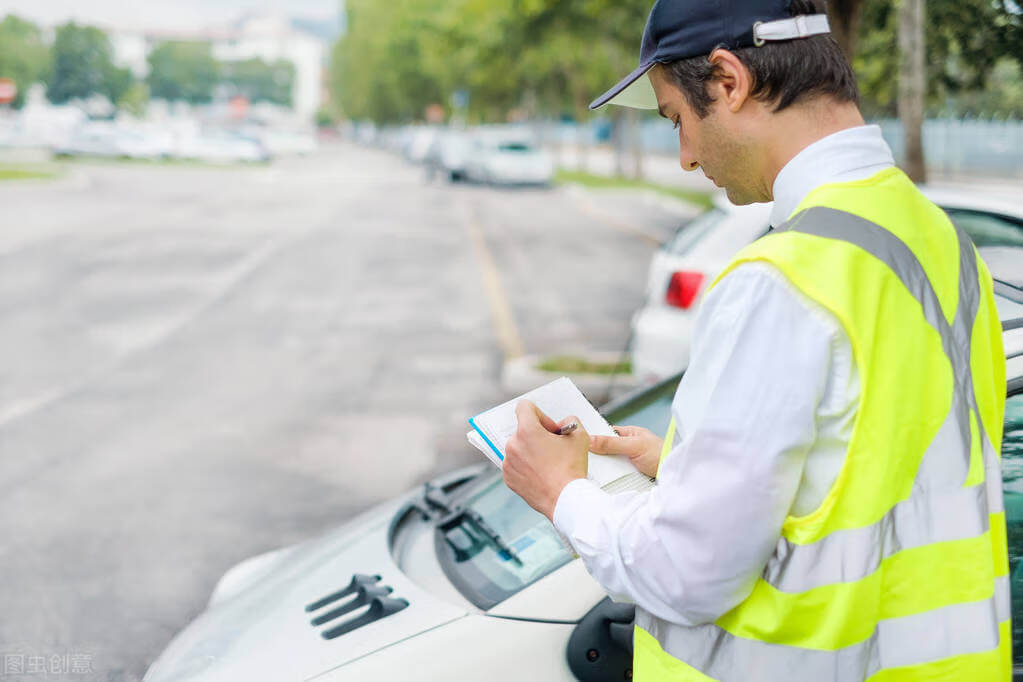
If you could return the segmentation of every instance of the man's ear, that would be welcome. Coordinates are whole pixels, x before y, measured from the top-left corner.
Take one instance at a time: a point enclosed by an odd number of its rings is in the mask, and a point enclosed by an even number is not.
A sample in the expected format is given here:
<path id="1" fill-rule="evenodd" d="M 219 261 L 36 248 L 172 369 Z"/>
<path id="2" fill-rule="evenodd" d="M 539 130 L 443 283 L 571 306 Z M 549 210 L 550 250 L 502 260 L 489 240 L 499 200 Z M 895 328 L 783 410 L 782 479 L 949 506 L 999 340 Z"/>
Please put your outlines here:
<path id="1" fill-rule="evenodd" d="M 709 56 L 709 60 L 715 69 L 715 78 L 709 85 L 713 99 L 722 102 L 730 112 L 735 113 L 739 111 L 749 98 L 752 85 L 752 79 L 747 68 L 735 54 L 727 50 L 720 48 L 713 51 Z"/>

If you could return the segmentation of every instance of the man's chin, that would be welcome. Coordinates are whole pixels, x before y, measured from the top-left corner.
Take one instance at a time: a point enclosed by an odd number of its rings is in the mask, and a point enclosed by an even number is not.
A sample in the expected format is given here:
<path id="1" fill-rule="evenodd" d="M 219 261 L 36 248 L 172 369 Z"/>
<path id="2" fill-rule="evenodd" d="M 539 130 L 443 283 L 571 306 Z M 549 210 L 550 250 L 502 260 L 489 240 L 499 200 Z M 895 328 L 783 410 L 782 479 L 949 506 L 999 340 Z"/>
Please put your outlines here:
<path id="1" fill-rule="evenodd" d="M 770 201 L 770 199 L 765 199 L 740 189 L 725 187 L 725 192 L 727 197 L 732 204 L 738 206 L 743 206 L 755 203 Z"/>

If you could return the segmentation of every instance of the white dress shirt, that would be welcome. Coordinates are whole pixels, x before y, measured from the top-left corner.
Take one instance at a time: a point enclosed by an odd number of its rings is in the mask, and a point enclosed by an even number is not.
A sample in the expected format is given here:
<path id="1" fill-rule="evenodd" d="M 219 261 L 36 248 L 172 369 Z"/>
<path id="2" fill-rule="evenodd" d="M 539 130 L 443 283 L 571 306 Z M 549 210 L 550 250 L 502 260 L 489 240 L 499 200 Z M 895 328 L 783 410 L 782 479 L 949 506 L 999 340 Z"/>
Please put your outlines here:
<path id="1" fill-rule="evenodd" d="M 786 515 L 804 515 L 819 507 L 840 470 L 851 435 L 859 397 L 859 381 L 848 338 L 835 316 L 797 290 L 778 269 L 761 262 L 739 265 L 706 295 L 696 315 L 690 363 L 671 406 L 677 429 L 673 449 L 659 471 L 658 485 L 648 492 L 609 495 L 584 478 L 571 482 L 561 493 L 554 512 L 554 525 L 572 544 L 589 572 L 616 600 L 633 602 L 660 618 L 683 625 L 710 623 L 745 599 L 773 551 Z M 864 126 L 835 133 L 805 148 L 782 169 L 775 181 L 772 226 L 783 223 L 808 193 L 822 184 L 864 179 L 893 164 L 892 154 L 876 126 Z"/>

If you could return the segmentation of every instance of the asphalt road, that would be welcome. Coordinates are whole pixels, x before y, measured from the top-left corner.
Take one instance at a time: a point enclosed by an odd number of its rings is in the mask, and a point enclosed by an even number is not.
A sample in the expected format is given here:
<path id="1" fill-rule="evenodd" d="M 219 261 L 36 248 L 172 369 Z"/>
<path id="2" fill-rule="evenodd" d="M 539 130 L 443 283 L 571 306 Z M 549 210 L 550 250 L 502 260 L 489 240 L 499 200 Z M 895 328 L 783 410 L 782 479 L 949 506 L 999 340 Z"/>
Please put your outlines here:
<path id="1" fill-rule="evenodd" d="M 420 170 L 380 151 L 338 145 L 311 158 L 250 169 L 104 163 L 74 164 L 67 179 L 0 184 L 0 482 L 4 496 L 0 524 L 0 679 L 138 680 L 170 638 L 200 612 L 218 576 L 246 556 L 315 536 L 368 506 L 440 472 L 480 458 L 464 441 L 466 417 L 507 397 L 497 381 L 505 353 L 516 344 L 525 352 L 622 349 L 630 315 L 640 303 L 653 243 L 674 231 L 679 215 L 630 195 L 591 195 L 565 190 L 505 190 L 426 183 Z"/>

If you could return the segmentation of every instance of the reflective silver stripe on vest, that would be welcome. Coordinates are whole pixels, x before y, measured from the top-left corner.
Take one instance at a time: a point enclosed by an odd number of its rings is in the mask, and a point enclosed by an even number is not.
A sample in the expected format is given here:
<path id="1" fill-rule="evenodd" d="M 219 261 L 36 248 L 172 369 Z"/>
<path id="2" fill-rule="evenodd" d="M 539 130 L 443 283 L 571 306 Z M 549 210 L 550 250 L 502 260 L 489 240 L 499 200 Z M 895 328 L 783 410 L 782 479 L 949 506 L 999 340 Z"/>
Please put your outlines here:
<path id="1" fill-rule="evenodd" d="M 987 487 L 983 484 L 936 494 L 917 494 L 898 504 L 876 524 L 861 528 L 836 531 L 817 542 L 805 545 L 796 545 L 781 537 L 762 575 L 764 580 L 781 591 L 793 593 L 806 591 L 819 586 L 859 580 L 874 573 L 884 559 L 900 551 L 934 543 L 977 537 L 988 530 L 988 512 Z"/>
<path id="2" fill-rule="evenodd" d="M 713 624 L 690 627 L 683 627 L 659 619 L 637 608 L 636 624 L 657 639 L 664 651 L 714 679 L 724 682 L 740 681 L 823 680 L 838 682 L 860 682 L 883 669 L 926 663 L 953 656 L 990 651 L 999 646 L 998 624 L 1008 618 L 1009 602 L 1007 577 L 996 580 L 996 595 L 984 600 L 953 605 L 910 616 L 879 621 L 872 635 L 863 642 L 833 651 L 824 651 L 770 643 L 735 636 Z"/>
<path id="3" fill-rule="evenodd" d="M 970 338 L 980 299 L 976 259 L 969 237 L 957 229 L 960 257 L 959 303 L 953 327 L 948 324 L 933 287 L 917 257 L 901 240 L 885 228 L 852 214 L 818 206 L 801 213 L 777 231 L 794 230 L 857 245 L 886 264 L 920 303 L 927 322 L 939 332 L 945 352 L 952 364 L 955 384 L 951 409 L 921 461 L 911 497 L 892 508 L 883 518 L 871 526 L 836 531 L 814 543 L 799 546 L 781 537 L 761 577 L 779 590 L 798 593 L 822 585 L 859 580 L 875 572 L 883 560 L 902 550 L 980 535 L 988 529 L 988 514 L 1003 510 L 997 457 L 984 437 L 985 484 L 965 489 L 960 487 L 969 472 L 970 435 L 969 414 L 977 415 L 970 368 Z"/>
<path id="4" fill-rule="evenodd" d="M 980 423 L 970 364 L 970 340 L 981 297 L 975 252 L 969 238 L 957 227 L 960 256 L 959 301 L 953 325 L 948 324 L 929 278 L 913 252 L 890 231 L 852 214 L 817 206 L 801 213 L 776 231 L 792 230 L 844 241 L 860 247 L 886 264 L 920 303 L 925 320 L 938 331 L 955 378 L 951 410 L 924 455 L 910 498 L 894 506 L 881 520 L 869 527 L 836 531 L 810 545 L 795 545 L 782 537 L 764 570 L 763 579 L 781 591 L 802 592 L 815 586 L 860 580 L 877 570 L 883 560 L 904 549 L 981 535 L 989 529 L 989 514 L 1003 511 L 999 460 Z M 638 607 L 635 623 L 656 638 L 667 653 L 718 680 L 828 680 L 858 682 L 884 669 L 929 662 L 952 656 L 993 650 L 999 645 L 998 623 L 1009 620 L 1011 605 L 1008 575 L 995 579 L 991 598 L 878 622 L 872 635 L 863 642 L 834 651 L 821 651 L 736 637 L 713 624 L 688 628 L 664 621 Z M 969 418 L 974 414 L 980 434 L 985 472 L 985 484 L 962 488 L 969 470 L 971 442 Z"/>

